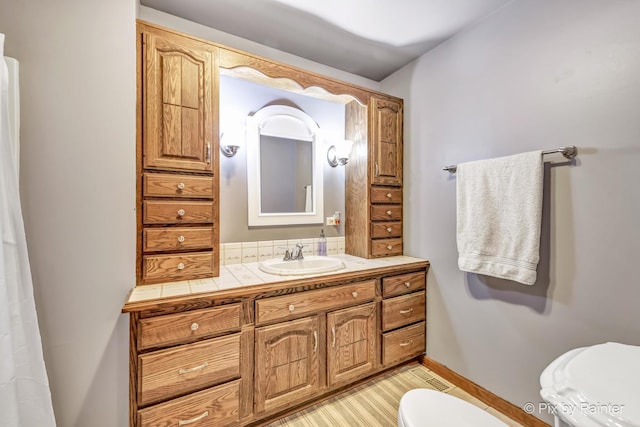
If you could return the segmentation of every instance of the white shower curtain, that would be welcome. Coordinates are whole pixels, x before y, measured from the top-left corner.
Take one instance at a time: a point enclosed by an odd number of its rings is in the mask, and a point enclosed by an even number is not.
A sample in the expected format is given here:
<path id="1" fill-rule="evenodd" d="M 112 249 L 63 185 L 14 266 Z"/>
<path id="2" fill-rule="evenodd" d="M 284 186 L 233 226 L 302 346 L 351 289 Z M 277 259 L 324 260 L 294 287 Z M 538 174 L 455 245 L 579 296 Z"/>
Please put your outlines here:
<path id="1" fill-rule="evenodd" d="M 42 427 L 55 426 L 51 397 L 45 368 L 33 294 L 33 289 L 19 196 L 17 175 L 9 129 L 8 100 L 8 80 L 7 69 L 4 59 L 4 34 L 0 34 L 0 234 L 2 241 L 0 248 L 0 427 Z"/>

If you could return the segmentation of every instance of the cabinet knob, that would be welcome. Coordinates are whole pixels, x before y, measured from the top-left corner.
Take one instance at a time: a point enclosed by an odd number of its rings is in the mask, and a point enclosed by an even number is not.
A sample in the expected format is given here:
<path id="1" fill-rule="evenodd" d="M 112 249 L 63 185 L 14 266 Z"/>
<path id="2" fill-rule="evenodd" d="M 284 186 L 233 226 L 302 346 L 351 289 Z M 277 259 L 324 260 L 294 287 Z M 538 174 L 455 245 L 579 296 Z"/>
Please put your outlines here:
<path id="1" fill-rule="evenodd" d="M 180 235 L 177 239 L 179 243 L 183 243 L 185 241 L 185 237 L 181 235 L 181 237 Z"/>
<path id="2" fill-rule="evenodd" d="M 392 212 L 391 210 L 387 210 L 386 213 L 387 215 L 391 216 Z"/>
<path id="3" fill-rule="evenodd" d="M 177 212 L 177 214 L 179 217 L 183 217 L 186 213 L 187 212 L 183 209 L 179 209 Z"/>
<path id="4" fill-rule="evenodd" d="M 392 228 L 391 227 L 387 227 L 386 230 L 389 234 L 390 233 L 392 232 Z"/>
<path id="5" fill-rule="evenodd" d="M 196 331 L 199 327 L 199 324 L 196 322 L 195 322 L 191 324 L 190 328 L 192 331 Z"/>
<path id="6" fill-rule="evenodd" d="M 389 250 L 390 250 L 394 247 L 392 245 L 388 245 L 385 247 Z"/>
<path id="7" fill-rule="evenodd" d="M 179 270 L 183 270 L 185 268 L 185 264 L 184 263 L 180 263 L 177 265 L 177 269 Z"/>
<path id="8" fill-rule="evenodd" d="M 355 298 L 357 298 L 358 294 L 355 290 L 353 293 L 352 291 L 352 296 Z"/>
<path id="9" fill-rule="evenodd" d="M 387 193 L 386 196 L 387 198 L 391 199 L 392 198 L 392 194 L 391 193 Z"/>
<path id="10" fill-rule="evenodd" d="M 290 304 L 288 308 L 290 312 L 293 312 L 295 308 L 296 307 L 292 304 Z"/>
<path id="11" fill-rule="evenodd" d="M 178 183 L 177 186 L 178 190 L 184 190 L 185 188 L 185 184 L 182 182 Z"/>
<path id="12" fill-rule="evenodd" d="M 407 288 L 408 288 L 412 285 L 411 284 L 410 282 L 406 282 L 404 283 Z"/>

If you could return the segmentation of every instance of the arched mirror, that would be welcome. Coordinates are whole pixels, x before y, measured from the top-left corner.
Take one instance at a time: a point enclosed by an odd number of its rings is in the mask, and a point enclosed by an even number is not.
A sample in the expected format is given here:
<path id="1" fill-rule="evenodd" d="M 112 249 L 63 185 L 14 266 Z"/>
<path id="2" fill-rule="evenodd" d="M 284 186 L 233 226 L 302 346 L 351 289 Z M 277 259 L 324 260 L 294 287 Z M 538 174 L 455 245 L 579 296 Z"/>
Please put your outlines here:
<path id="1" fill-rule="evenodd" d="M 269 105 L 256 112 L 247 118 L 247 169 L 248 203 L 248 226 L 258 226 L 323 223 L 323 182 L 321 156 L 322 139 L 319 127 L 311 117 L 301 110 L 293 107 L 281 105 Z"/>

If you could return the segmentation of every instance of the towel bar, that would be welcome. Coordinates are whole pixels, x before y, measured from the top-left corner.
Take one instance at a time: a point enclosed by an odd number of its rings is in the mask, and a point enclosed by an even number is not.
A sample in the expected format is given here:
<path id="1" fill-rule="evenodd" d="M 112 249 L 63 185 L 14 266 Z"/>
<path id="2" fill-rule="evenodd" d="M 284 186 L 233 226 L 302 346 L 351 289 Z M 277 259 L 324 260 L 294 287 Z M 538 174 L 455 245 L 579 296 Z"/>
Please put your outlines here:
<path id="1" fill-rule="evenodd" d="M 574 158 L 577 154 L 577 147 L 572 145 L 568 146 L 565 146 L 554 149 L 542 151 L 542 155 L 557 153 L 561 153 L 565 158 L 569 159 Z M 457 169 L 457 165 L 444 166 L 443 170 L 449 171 L 451 173 L 455 173 Z"/>

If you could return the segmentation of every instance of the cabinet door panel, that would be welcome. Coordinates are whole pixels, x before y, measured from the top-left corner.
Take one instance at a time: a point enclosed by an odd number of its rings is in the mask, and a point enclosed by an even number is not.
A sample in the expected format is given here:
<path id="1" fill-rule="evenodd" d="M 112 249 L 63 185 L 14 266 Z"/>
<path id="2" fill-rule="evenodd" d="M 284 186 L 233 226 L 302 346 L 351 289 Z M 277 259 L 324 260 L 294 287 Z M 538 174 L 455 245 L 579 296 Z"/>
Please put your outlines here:
<path id="1" fill-rule="evenodd" d="M 255 329 L 255 405 L 257 413 L 288 407 L 293 402 L 302 400 L 317 393 L 319 385 L 318 329 L 319 325 L 318 318 L 315 316 Z"/>
<path id="2" fill-rule="evenodd" d="M 372 96 L 370 105 L 372 141 L 372 158 L 373 176 L 372 183 L 377 184 L 402 186 L 402 128 L 403 124 L 402 119 L 402 103 Z"/>
<path id="3" fill-rule="evenodd" d="M 365 375 L 374 369 L 377 352 L 376 347 L 377 343 L 376 334 L 376 317 L 375 302 L 363 305 L 333 312 L 327 314 L 327 328 L 328 332 L 327 343 L 327 357 L 328 381 L 330 386 L 350 381 Z"/>
<path id="4" fill-rule="evenodd" d="M 162 36 L 146 32 L 144 44 L 144 131 L 143 135 L 144 155 L 144 168 L 207 171 L 213 171 L 214 160 L 210 158 L 215 152 L 212 146 L 216 140 L 214 130 L 214 110 L 217 99 L 215 62 L 217 61 L 217 49 L 208 45 L 174 35 Z"/>

